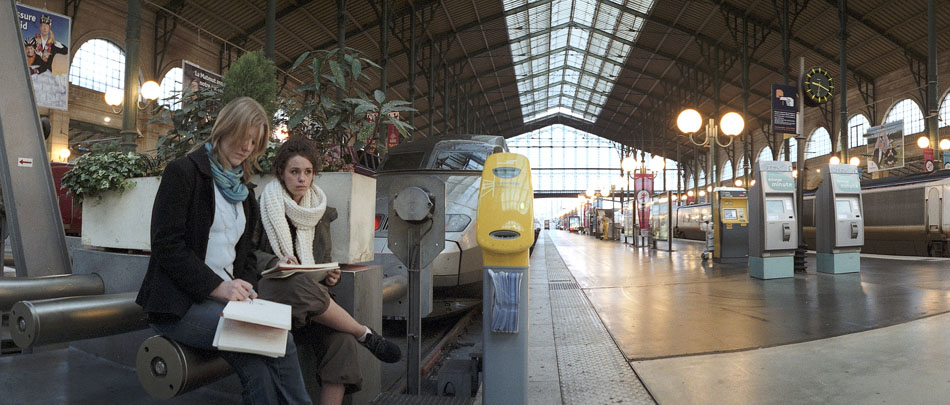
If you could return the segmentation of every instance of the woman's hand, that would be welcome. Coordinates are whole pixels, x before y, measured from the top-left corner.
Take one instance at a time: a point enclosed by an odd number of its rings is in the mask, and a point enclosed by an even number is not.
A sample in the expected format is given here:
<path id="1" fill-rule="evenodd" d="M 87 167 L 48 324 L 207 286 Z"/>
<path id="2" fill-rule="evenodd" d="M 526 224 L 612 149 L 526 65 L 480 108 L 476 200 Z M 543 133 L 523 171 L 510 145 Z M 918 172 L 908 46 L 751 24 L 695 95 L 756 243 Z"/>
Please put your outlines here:
<path id="1" fill-rule="evenodd" d="M 257 298 L 257 294 L 253 289 L 253 285 L 242 279 L 234 279 L 236 280 L 224 281 L 210 293 L 212 297 L 228 301 L 242 301 L 248 298 Z"/>
<path id="2" fill-rule="evenodd" d="M 292 255 L 286 255 L 288 256 L 281 257 L 278 262 L 278 266 L 285 264 L 291 264 L 295 265 L 299 264 L 299 263 L 296 258 Z"/>
<path id="3" fill-rule="evenodd" d="M 341 274 L 341 269 L 334 269 L 329 271 L 328 271 L 327 275 L 325 279 L 325 284 L 330 287 L 335 286 L 339 282 Z"/>

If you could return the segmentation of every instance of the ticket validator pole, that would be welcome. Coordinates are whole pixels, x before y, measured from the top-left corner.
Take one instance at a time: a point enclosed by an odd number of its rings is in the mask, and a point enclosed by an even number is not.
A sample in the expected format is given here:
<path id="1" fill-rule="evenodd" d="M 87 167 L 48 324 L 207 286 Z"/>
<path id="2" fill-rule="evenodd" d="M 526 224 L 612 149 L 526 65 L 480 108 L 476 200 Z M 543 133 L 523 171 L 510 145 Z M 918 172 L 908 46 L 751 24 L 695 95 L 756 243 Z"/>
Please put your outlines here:
<path id="1" fill-rule="evenodd" d="M 829 164 L 822 171 L 823 178 L 816 195 L 816 217 L 817 271 L 824 273 L 850 273 L 859 272 L 860 264 L 860 252 L 864 239 L 863 204 L 861 193 L 860 179 L 857 167 L 845 164 Z"/>
<path id="2" fill-rule="evenodd" d="M 525 404 L 527 400 L 527 362 L 529 249 L 533 242 L 533 193 L 528 159 L 522 155 L 511 153 L 497 153 L 490 156 L 485 163 L 480 185 L 476 232 L 477 241 L 482 250 L 484 267 L 483 278 L 483 332 L 484 356 L 483 360 L 484 404 Z"/>
<path id="3" fill-rule="evenodd" d="M 779 161 L 762 161 L 754 163 L 753 174 L 756 182 L 749 192 L 749 273 L 751 277 L 763 279 L 789 278 L 794 276 L 794 252 L 798 245 L 798 227 L 796 213 L 795 188 L 796 184 L 792 174 L 791 162 Z"/>
<path id="4" fill-rule="evenodd" d="M 432 311 L 432 279 L 430 263 L 444 249 L 445 235 L 445 184 L 435 176 L 413 175 L 401 177 L 392 183 L 388 194 L 391 201 L 389 211 L 388 247 L 406 266 L 408 271 L 409 301 L 407 332 L 407 394 L 419 395 L 421 384 L 420 368 L 421 350 L 421 319 Z"/>

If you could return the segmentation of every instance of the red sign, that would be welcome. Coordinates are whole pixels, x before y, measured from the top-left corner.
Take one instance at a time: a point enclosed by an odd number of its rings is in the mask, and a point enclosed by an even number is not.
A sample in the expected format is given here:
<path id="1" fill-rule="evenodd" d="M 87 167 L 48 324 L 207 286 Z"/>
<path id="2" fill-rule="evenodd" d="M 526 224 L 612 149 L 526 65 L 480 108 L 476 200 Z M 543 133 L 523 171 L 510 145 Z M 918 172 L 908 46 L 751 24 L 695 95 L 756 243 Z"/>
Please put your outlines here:
<path id="1" fill-rule="evenodd" d="M 654 174 L 650 173 L 634 173 L 634 190 L 639 195 L 641 191 L 645 191 L 648 195 L 652 195 L 653 191 L 653 186 Z M 650 217 L 649 209 L 645 207 L 645 205 L 641 203 L 638 211 L 640 228 L 647 231 L 649 228 L 649 215 Z"/>

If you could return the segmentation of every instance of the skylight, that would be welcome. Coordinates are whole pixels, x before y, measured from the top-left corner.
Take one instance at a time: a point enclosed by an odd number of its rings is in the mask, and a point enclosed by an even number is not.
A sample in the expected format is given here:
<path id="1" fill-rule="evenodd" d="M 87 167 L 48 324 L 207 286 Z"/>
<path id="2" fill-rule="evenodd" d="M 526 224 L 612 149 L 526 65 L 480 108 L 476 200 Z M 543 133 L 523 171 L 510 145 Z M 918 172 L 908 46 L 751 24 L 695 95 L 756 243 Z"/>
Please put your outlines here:
<path id="1" fill-rule="evenodd" d="M 554 0 L 547 2 L 527 0 L 504 0 L 509 37 L 523 116 L 526 123 L 556 114 L 564 114 L 591 122 L 595 122 L 618 76 L 644 22 L 633 13 L 648 13 L 654 0 Z"/>

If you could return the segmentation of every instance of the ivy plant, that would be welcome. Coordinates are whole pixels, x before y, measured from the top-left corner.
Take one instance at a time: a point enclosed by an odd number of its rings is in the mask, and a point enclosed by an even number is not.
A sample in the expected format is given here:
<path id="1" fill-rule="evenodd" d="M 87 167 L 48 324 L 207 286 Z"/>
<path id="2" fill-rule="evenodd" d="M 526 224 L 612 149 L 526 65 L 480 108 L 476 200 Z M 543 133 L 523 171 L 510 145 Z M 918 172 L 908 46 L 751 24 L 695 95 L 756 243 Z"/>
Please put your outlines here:
<path id="1" fill-rule="evenodd" d="M 77 159 L 75 167 L 65 173 L 62 179 L 62 187 L 75 198 L 81 200 L 92 197 L 97 197 L 106 191 L 123 191 L 131 188 L 134 184 L 130 179 L 136 177 L 155 175 L 157 170 L 152 160 L 146 156 L 131 152 L 107 152 L 105 153 L 92 153 L 84 155 Z"/>

